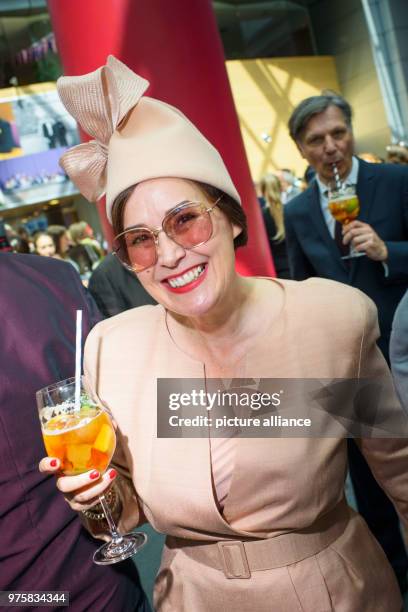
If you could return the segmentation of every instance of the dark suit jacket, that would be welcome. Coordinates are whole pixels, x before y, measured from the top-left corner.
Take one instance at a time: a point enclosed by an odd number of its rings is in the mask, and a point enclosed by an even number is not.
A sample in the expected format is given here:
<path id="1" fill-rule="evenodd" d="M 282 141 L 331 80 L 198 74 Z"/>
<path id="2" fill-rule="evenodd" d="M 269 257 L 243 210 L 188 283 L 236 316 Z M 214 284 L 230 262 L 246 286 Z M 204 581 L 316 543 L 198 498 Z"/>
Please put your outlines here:
<path id="1" fill-rule="evenodd" d="M 89 282 L 89 290 L 104 317 L 109 317 L 132 308 L 148 304 L 156 304 L 156 302 L 145 290 L 135 275 L 129 271 L 120 263 L 115 255 L 109 253 L 93 272 Z"/>
<path id="2" fill-rule="evenodd" d="M 39 473 L 38 462 L 45 455 L 35 398 L 35 391 L 53 382 L 72 376 L 74 371 L 75 331 L 75 311 L 82 308 L 84 315 L 84 332 L 88 331 L 96 318 L 96 308 L 91 306 L 83 290 L 79 277 L 71 265 L 51 258 L 32 255 L 0 254 L 0 313 L 1 327 L 0 380 L 0 568 L 0 590 L 70 590 L 70 611 L 77 612 L 88 610 L 137 610 L 143 595 L 132 563 L 100 568 L 92 563 L 92 555 L 99 543 L 91 538 L 82 527 L 79 518 L 70 508 L 56 488 L 55 478 Z"/>
<path id="3" fill-rule="evenodd" d="M 289 279 L 291 278 L 288 261 L 286 243 L 285 239 L 279 242 L 273 239 L 277 230 L 273 218 L 265 206 L 262 210 L 263 218 L 273 259 L 274 261 L 276 273 L 278 278 L 284 278 Z"/>
<path id="4" fill-rule="evenodd" d="M 368 295 L 377 304 L 381 334 L 379 345 L 386 357 L 388 356 L 389 339 L 394 312 L 408 285 L 408 169 L 398 165 L 370 164 L 360 160 L 357 188 L 360 204 L 359 220 L 369 223 L 387 245 L 389 256 L 387 263 L 389 270 L 389 277 L 385 277 L 383 265 L 366 257 L 352 259 L 350 268 L 342 261 L 336 244 L 329 234 L 320 206 L 318 185 L 314 180 L 307 190 L 289 202 L 285 207 L 286 236 L 291 273 L 294 279 L 302 280 L 312 276 L 318 276 L 346 283 L 359 289 Z"/>
<path id="5" fill-rule="evenodd" d="M 397 390 L 402 404 L 408 413 L 408 290 L 400 303 L 395 314 L 391 336 L 390 347 L 390 358 L 392 370 Z"/>

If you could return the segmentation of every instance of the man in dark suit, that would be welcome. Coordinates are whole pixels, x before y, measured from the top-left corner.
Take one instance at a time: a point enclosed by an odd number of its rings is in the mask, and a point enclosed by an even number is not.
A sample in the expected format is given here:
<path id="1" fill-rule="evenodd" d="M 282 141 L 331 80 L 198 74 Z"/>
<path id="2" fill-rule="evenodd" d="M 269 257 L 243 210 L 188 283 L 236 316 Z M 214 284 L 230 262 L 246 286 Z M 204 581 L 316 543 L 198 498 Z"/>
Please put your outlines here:
<path id="1" fill-rule="evenodd" d="M 395 310 L 408 285 L 408 170 L 403 167 L 379 164 L 368 164 L 354 156 L 354 141 L 351 122 L 352 112 L 350 105 L 339 95 L 329 92 L 325 95 L 311 97 L 301 102 L 294 110 L 289 121 L 289 131 L 301 154 L 316 171 L 316 177 L 305 191 L 287 204 L 284 210 L 289 261 L 292 277 L 297 280 L 318 276 L 346 283 L 361 290 L 377 304 L 381 336 L 378 344 L 387 360 L 392 321 Z M 377 484 L 353 441 L 349 441 L 350 470 L 359 510 L 382 545 L 396 573 L 402 591 L 407 587 L 406 577 L 408 560 L 399 529 L 397 516 L 388 499 Z M 335 166 L 341 183 L 355 185 L 360 204 L 359 218 L 342 227 L 332 216 L 328 208 L 328 190 L 335 185 Z M 363 257 L 342 259 L 351 245 L 358 251 L 365 253 Z M 333 326 L 341 313 L 333 313 Z"/>
<path id="2" fill-rule="evenodd" d="M 103 260 L 93 272 L 89 282 L 89 290 L 104 317 L 110 317 L 128 309 L 147 304 L 156 304 L 156 302 L 145 290 L 135 275 L 123 266 L 115 255 L 111 253 Z"/>
<path id="3" fill-rule="evenodd" d="M 112 566 L 99 567 L 93 564 L 92 555 L 99 544 L 82 527 L 79 517 L 73 512 L 55 487 L 54 478 L 39 473 L 38 464 L 45 453 L 35 399 L 35 392 L 46 385 L 73 375 L 75 360 L 75 309 L 83 309 L 85 335 L 100 315 L 91 299 L 86 297 L 79 277 L 71 265 L 48 257 L 0 253 L 0 316 L 2 323 L 2 350 L 0 354 L 0 477 L 1 484 L 0 507 L 1 524 L 0 535 L 0 590 L 58 590 L 70 592 L 70 608 L 73 612 L 115 610 L 147 612 L 149 608 L 141 589 L 137 572 L 131 560 Z M 56 603 L 48 609 L 61 609 L 61 604 Z"/>

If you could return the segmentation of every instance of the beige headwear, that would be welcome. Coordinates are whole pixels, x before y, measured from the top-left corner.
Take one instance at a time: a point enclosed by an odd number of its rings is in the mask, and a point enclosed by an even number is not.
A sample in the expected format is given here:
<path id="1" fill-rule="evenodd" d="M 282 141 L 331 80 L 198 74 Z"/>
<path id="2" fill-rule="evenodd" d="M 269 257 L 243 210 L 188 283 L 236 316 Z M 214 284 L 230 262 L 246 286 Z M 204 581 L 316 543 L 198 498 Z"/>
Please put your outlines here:
<path id="1" fill-rule="evenodd" d="M 84 196 L 94 202 L 106 194 L 107 217 L 111 221 L 112 202 L 125 189 L 144 180 L 163 177 L 178 177 L 207 183 L 222 190 L 240 203 L 240 198 L 219 153 L 189 120 L 174 107 L 160 101 L 143 95 L 149 85 L 147 81 L 136 74 L 113 56 L 109 56 L 106 65 L 91 73 L 75 77 L 60 77 L 57 82 L 57 89 L 64 106 L 80 125 L 94 140 L 71 148 L 60 158 L 60 164 Z"/>

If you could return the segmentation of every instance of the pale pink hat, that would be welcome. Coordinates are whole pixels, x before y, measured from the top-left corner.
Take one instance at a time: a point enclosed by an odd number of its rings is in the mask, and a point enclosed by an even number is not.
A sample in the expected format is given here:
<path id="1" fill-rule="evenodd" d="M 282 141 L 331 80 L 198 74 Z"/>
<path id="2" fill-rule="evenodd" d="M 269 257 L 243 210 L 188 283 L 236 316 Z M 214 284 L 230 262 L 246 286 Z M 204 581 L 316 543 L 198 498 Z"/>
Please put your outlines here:
<path id="1" fill-rule="evenodd" d="M 240 204 L 240 198 L 221 157 L 215 148 L 183 114 L 174 107 L 160 101 L 143 95 L 149 85 L 147 81 L 136 74 L 113 56 L 109 56 L 106 65 L 91 73 L 76 77 L 60 77 L 57 82 L 58 93 L 68 111 L 94 140 L 71 148 L 60 158 L 60 164 L 84 196 L 94 202 L 106 194 L 107 217 L 111 221 L 112 202 L 125 189 L 144 180 L 163 177 L 183 178 L 207 183 L 225 192 Z"/>

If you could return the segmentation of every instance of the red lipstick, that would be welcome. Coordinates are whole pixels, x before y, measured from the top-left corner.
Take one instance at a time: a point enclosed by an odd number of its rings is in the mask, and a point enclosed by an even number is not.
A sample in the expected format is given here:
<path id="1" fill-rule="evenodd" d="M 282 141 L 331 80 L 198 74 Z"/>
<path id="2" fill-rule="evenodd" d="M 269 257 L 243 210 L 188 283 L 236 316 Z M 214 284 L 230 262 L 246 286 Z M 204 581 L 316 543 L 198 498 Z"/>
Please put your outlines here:
<path id="1" fill-rule="evenodd" d="M 208 267 L 206 263 L 203 271 L 200 276 L 189 283 L 181 287 L 173 287 L 168 283 L 168 279 L 176 278 L 182 275 L 182 274 L 179 274 L 167 277 L 163 282 L 163 283 L 170 292 L 181 294 L 188 292 L 194 289 L 203 282 L 207 274 Z M 194 266 L 189 269 L 193 269 L 198 266 Z M 186 270 L 184 274 L 190 270 Z"/>

